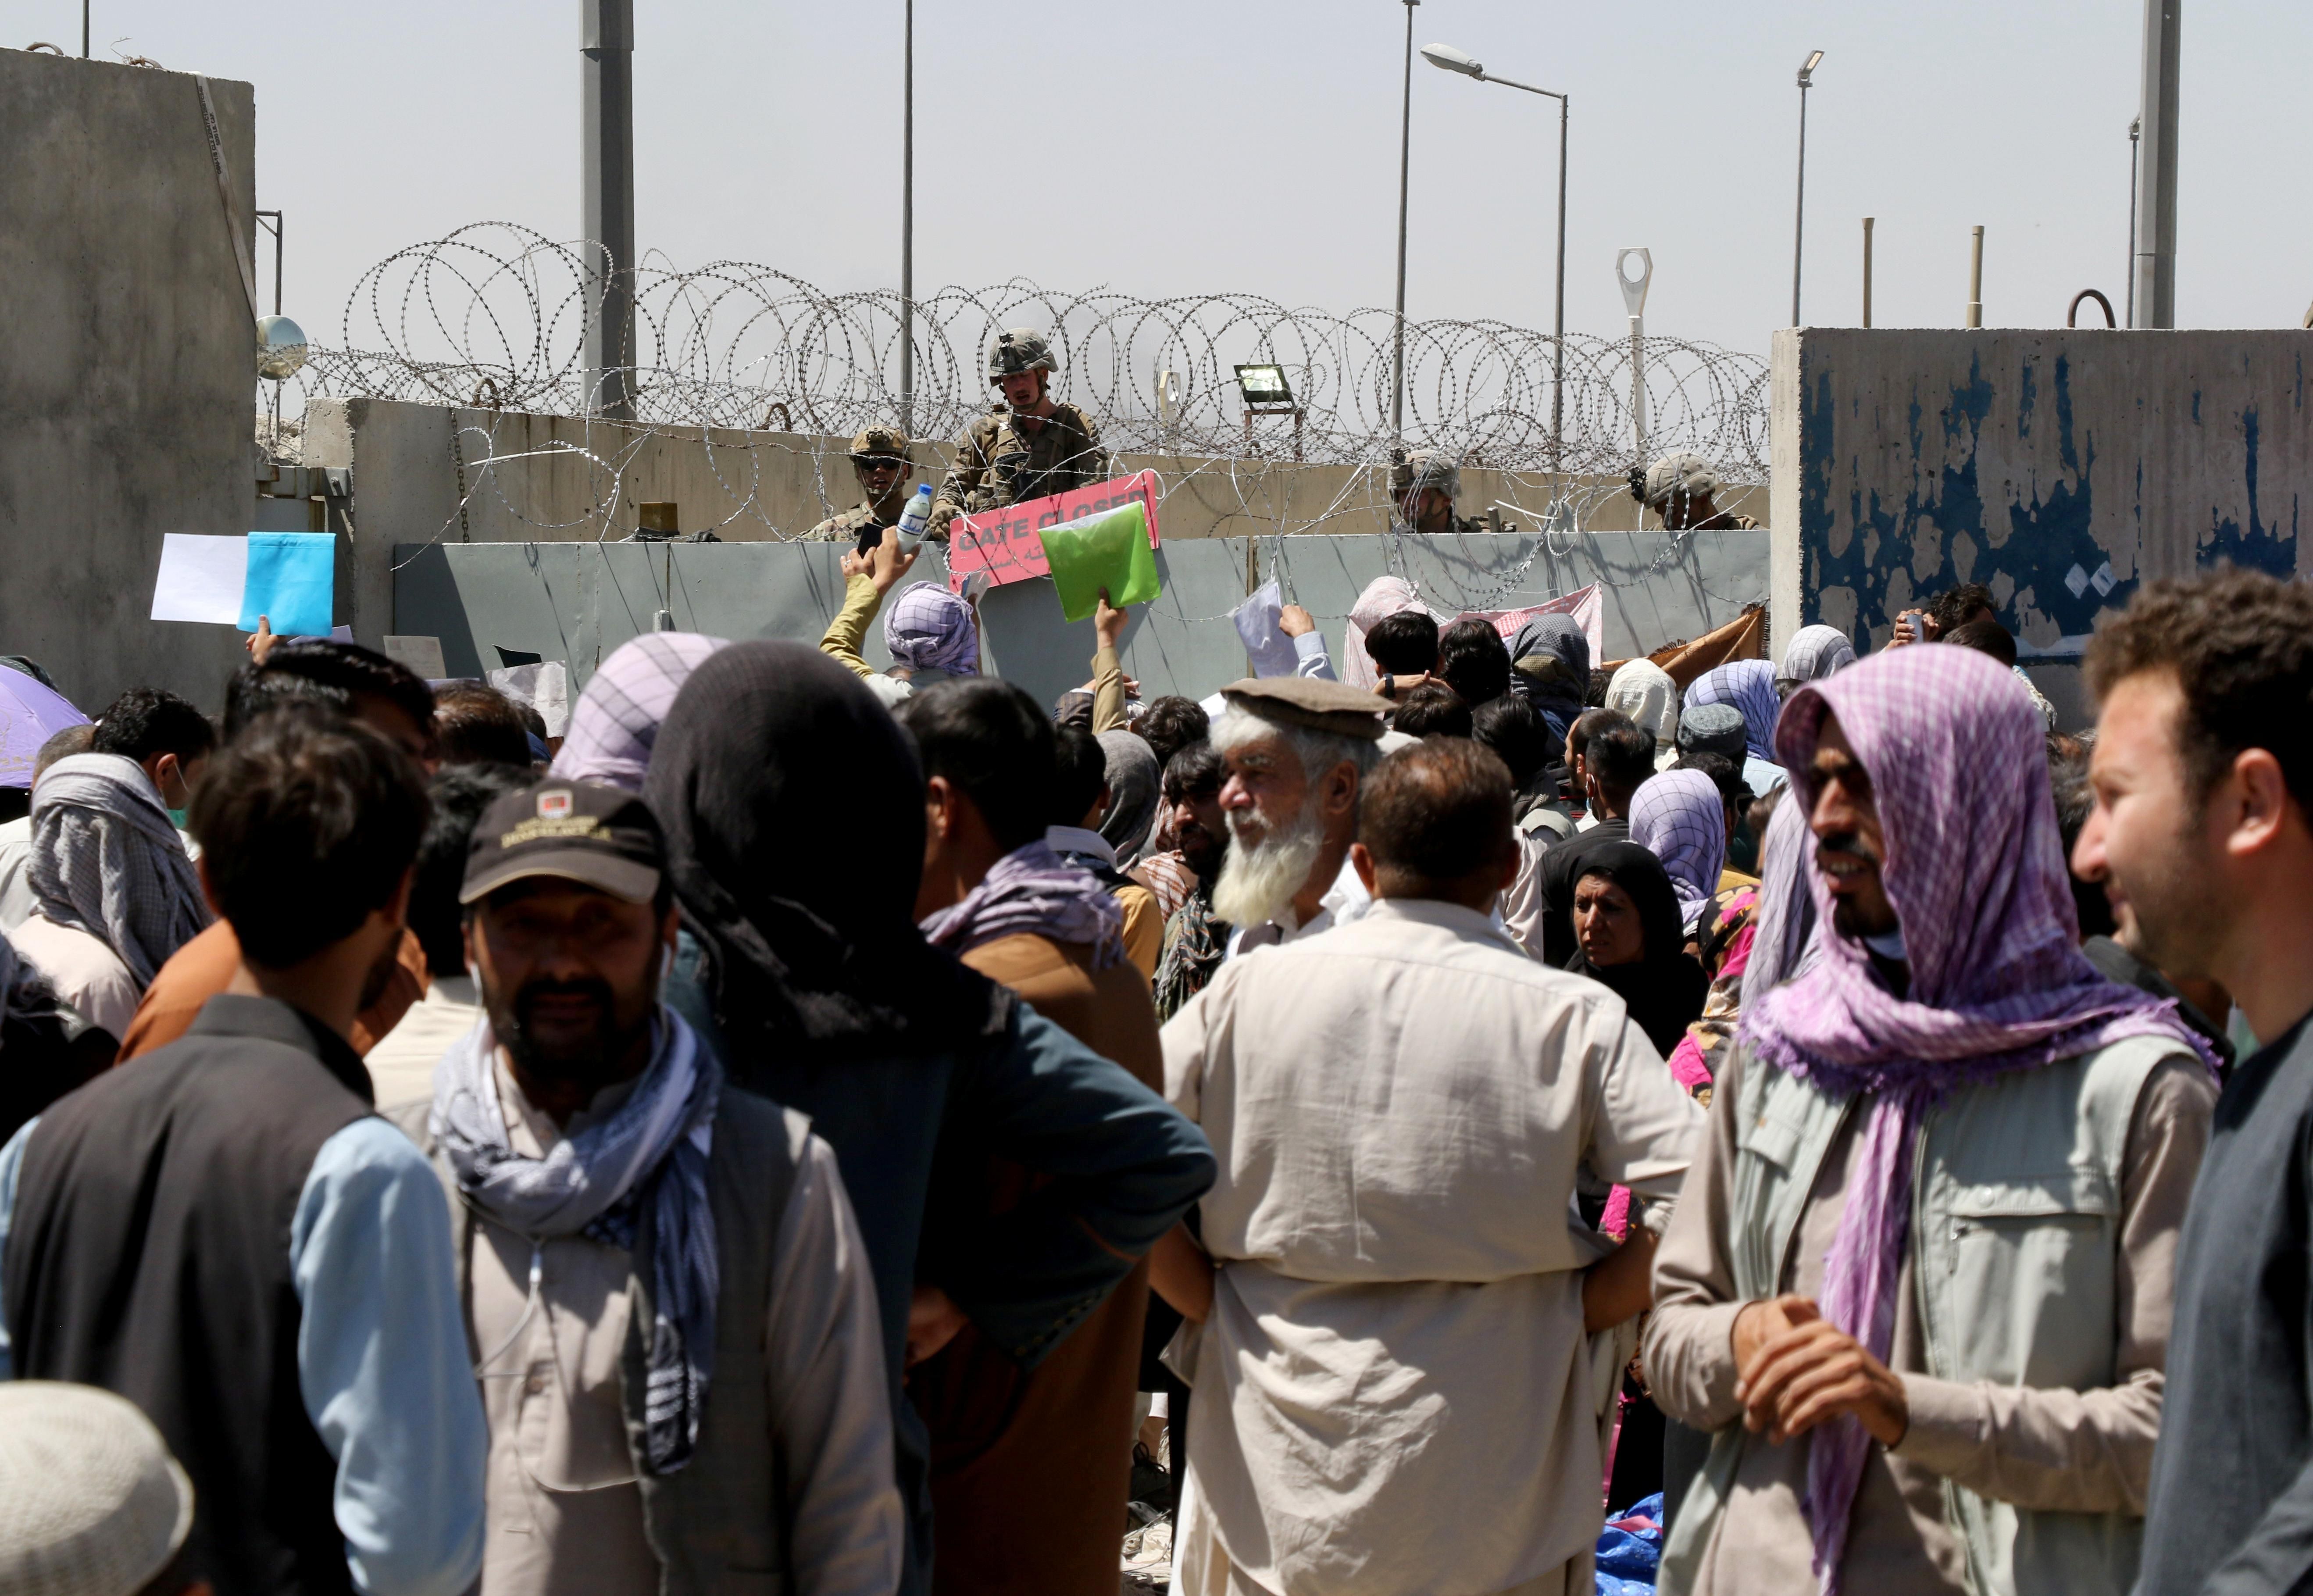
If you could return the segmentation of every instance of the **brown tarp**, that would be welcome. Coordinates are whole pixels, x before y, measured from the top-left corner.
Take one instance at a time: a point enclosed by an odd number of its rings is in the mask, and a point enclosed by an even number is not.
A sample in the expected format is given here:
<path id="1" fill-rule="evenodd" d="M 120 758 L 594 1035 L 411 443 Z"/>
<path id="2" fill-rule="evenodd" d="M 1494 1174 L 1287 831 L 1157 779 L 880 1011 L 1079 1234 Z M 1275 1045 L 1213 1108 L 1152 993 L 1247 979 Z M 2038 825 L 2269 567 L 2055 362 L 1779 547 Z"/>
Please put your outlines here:
<path id="1" fill-rule="evenodd" d="M 1675 642 L 1652 652 L 1648 658 L 1665 670 L 1682 692 L 1704 672 L 1732 660 L 1765 658 L 1766 613 L 1763 604 L 1749 605 L 1737 619 L 1695 639 Z M 1627 661 L 1610 661 L 1605 667 L 1611 671 Z"/>

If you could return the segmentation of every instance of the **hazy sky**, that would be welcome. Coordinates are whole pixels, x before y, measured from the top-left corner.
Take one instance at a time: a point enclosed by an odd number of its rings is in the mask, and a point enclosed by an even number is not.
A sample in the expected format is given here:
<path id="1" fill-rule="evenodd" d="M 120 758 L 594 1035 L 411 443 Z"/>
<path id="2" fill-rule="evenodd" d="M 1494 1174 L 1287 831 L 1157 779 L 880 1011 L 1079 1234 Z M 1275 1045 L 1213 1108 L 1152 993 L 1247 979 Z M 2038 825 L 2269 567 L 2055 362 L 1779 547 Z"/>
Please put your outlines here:
<path id="1" fill-rule="evenodd" d="M 1617 245 L 1650 245 L 1657 268 L 1648 329 L 1761 353 L 1789 314 L 1798 64 L 1811 47 L 1827 51 L 1810 99 L 1806 319 L 1851 324 L 1859 315 L 1860 216 L 1877 216 L 1876 322 L 1956 327 L 1964 314 L 1970 224 L 1987 225 L 1986 322 L 2059 327 L 2071 294 L 2090 285 L 2124 300 L 2130 119 L 2138 104 L 2142 0 L 1631 0 L 1611 6 L 1547 0 L 1428 0 L 1415 12 L 1414 41 L 1455 43 L 1504 75 L 1572 93 L 1569 329 L 1619 333 L 1624 313 L 1609 274 Z M 1103 285 L 1150 295 L 1236 290 L 1340 311 L 1391 300 L 1404 10 L 1398 0 L 1165 0 L 1165 4 L 978 5 L 918 4 L 917 285 L 991 283 L 1017 274 L 1074 291 Z M 347 293 L 365 269 L 396 249 L 477 220 L 510 220 L 569 238 L 578 223 L 578 0 L 325 0 L 294 7 L 248 0 L 95 0 L 94 45 L 256 84 L 259 204 L 288 212 L 287 311 L 334 343 Z M 723 258 L 770 263 L 831 290 L 897 285 L 901 0 L 810 5 L 635 0 L 639 243 L 688 267 Z M 2185 13 L 2178 313 L 2182 326 L 2296 326 L 2313 295 L 2313 123 L 2301 108 L 2313 56 L 2313 6 L 2301 0 L 2201 0 Z M 1549 324 L 1555 167 L 1555 102 L 1440 72 L 1414 61 L 1409 313 Z M 78 40 L 75 0 L 5 0 L 6 44 Z"/>

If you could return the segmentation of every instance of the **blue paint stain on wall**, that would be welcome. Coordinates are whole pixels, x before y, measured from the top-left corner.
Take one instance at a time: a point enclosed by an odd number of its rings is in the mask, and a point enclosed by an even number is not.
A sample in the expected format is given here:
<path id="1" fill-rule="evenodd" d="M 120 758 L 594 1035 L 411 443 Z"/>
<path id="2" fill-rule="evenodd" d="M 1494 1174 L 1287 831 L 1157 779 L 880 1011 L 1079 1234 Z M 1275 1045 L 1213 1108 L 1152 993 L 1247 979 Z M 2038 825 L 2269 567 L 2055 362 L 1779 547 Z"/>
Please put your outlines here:
<path id="1" fill-rule="evenodd" d="M 1847 392 L 1835 336 L 1803 362 L 1799 444 L 1803 622 L 1823 619 L 1823 591 L 1841 587 L 1855 595 L 1858 644 L 1883 636 L 1896 613 L 1968 579 L 2011 595 L 2000 619 L 2020 632 L 2023 594 L 2036 615 L 2067 636 L 2080 636 L 2133 595 L 2143 570 L 2143 541 L 2167 529 L 2145 525 L 2147 483 L 2181 464 L 2142 435 L 2174 407 L 2157 394 L 2101 387 L 2075 389 L 2078 365 L 2059 339 L 2013 366 L 2012 388 L 2001 391 L 1975 354 L 1963 380 L 1943 384 L 1859 382 Z M 2264 446 L 2273 436 L 2258 407 L 2289 397 L 2285 452 L 2302 428 L 2306 363 L 2292 350 L 2289 366 L 2272 359 L 2269 388 L 2233 417 L 2229 394 L 2203 408 L 2202 389 L 2191 389 L 2191 421 L 2241 438 L 2239 486 L 2215 485 L 2190 556 L 2203 569 L 2221 560 L 2283 576 L 2294 574 L 2300 499 L 2290 451 L 2274 458 L 2289 504 L 2265 521 L 2261 496 Z M 2138 553 L 2119 552 L 2104 593 L 2095 584 L 2108 558 L 2093 533 L 2098 488 L 2106 494 L 2104 533 L 2131 536 Z M 1995 399 L 2015 409 L 2015 433 L 1998 428 L 1983 454 Z M 1833 552 L 1834 525 L 1846 531 Z"/>

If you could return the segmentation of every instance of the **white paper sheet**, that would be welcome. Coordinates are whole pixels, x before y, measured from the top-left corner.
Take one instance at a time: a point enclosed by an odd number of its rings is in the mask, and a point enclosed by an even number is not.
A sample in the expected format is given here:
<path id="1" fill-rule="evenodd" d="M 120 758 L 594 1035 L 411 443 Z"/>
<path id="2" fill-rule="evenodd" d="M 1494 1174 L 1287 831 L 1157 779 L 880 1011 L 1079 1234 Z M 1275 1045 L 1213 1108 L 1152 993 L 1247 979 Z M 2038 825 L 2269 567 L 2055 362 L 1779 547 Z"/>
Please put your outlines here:
<path id="1" fill-rule="evenodd" d="M 165 533 L 150 619 L 156 621 L 190 622 L 236 626 L 241 616 L 248 557 L 247 537 Z"/>
<path id="2" fill-rule="evenodd" d="M 432 680 L 446 677 L 447 674 L 439 638 L 429 635 L 385 634 L 382 639 L 384 652 L 388 657 L 402 665 L 422 678 Z"/>
<path id="3" fill-rule="evenodd" d="M 488 673 L 489 683 L 510 696 L 536 709 L 546 726 L 548 738 L 566 736 L 569 721 L 567 673 L 564 662 L 551 660 L 492 670 Z"/>

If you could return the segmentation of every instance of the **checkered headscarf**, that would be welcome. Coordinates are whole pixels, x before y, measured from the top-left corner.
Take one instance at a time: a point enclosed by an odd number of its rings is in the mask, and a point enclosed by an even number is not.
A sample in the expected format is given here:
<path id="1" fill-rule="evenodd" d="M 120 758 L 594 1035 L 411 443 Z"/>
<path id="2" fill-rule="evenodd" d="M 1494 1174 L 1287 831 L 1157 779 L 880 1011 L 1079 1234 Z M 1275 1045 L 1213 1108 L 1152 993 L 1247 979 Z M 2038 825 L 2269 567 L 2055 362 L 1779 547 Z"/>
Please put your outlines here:
<path id="1" fill-rule="evenodd" d="M 1726 852 L 1724 803 L 1716 783 L 1700 770 L 1680 770 L 1662 772 L 1647 780 L 1635 790 L 1629 816 L 1631 839 L 1659 859 L 1677 896 L 1684 930 L 1693 933 L 1717 890 Z"/>
<path id="2" fill-rule="evenodd" d="M 639 794 L 658 730 L 684 682 L 701 662 L 727 645 L 727 639 L 684 631 L 644 633 L 618 647 L 594 674 L 572 713 L 566 740 L 550 772 L 558 780 L 594 781 Z"/>
<path id="3" fill-rule="evenodd" d="M 886 614 L 884 641 L 895 662 L 913 668 L 943 670 L 957 675 L 978 673 L 979 642 L 973 613 L 966 601 L 935 582 L 922 581 L 903 589 Z"/>
<path id="4" fill-rule="evenodd" d="M 1723 664 L 1702 675 L 1685 692 L 1685 707 L 1690 710 L 1709 703 L 1726 703 L 1737 709 L 1745 719 L 1747 752 L 1751 756 L 1771 763 L 1779 763 L 1775 750 L 1775 729 L 1782 704 L 1774 684 L 1774 667 L 1763 659 L 1744 659 Z"/>

